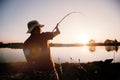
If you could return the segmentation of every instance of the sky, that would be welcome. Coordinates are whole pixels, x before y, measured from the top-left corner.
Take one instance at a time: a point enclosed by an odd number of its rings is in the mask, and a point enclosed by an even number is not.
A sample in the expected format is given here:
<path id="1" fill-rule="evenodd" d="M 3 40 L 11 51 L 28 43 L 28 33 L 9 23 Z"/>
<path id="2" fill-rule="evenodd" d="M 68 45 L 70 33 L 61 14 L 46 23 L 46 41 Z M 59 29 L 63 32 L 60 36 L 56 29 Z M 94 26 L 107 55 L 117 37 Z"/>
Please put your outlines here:
<path id="1" fill-rule="evenodd" d="M 59 25 L 59 28 L 61 32 L 61 34 L 54 38 L 51 42 L 54 43 L 85 43 L 85 41 L 89 41 L 89 39 L 93 39 L 97 42 L 103 42 L 107 39 L 118 39 L 116 40 L 120 41 L 120 35 L 119 31 L 120 25 L 120 0 L 0 0 L 0 42 L 23 42 L 31 35 L 26 33 L 28 29 L 27 26 L 28 21 L 35 20 L 39 21 L 40 24 L 44 24 L 45 26 L 43 29 L 44 32 L 49 31 L 51 32 L 59 21 L 67 14 L 71 12 L 81 12 L 79 13 L 74 13 L 65 18 Z"/>

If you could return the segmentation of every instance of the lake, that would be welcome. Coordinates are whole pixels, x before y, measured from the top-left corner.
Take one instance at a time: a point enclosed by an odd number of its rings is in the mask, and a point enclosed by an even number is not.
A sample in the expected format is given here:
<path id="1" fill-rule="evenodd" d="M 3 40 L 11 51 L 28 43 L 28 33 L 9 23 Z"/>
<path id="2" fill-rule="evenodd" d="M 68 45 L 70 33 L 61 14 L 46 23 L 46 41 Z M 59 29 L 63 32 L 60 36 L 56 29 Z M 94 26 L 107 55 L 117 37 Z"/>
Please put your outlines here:
<path id="1" fill-rule="evenodd" d="M 51 53 L 55 62 L 58 63 L 59 60 L 62 63 L 67 62 L 72 63 L 72 62 L 74 63 L 79 62 L 83 62 L 85 63 L 95 61 L 105 61 L 107 59 L 113 59 L 113 62 L 120 62 L 120 53 L 119 46 L 115 47 L 116 46 L 107 46 L 109 47 L 101 46 L 81 46 L 77 47 L 51 47 Z M 0 48 L 0 62 L 21 62 L 26 61 L 24 54 L 22 49 L 18 49 L 4 48 Z"/>

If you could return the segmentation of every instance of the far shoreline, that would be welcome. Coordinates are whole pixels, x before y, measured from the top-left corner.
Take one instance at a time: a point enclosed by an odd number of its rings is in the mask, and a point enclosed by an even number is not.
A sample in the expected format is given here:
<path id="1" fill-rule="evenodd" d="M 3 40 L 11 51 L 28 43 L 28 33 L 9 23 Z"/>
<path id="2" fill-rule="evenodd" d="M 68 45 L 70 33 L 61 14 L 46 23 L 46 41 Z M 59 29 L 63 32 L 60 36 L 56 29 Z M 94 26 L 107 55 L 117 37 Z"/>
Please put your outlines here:
<path id="1" fill-rule="evenodd" d="M 116 42 L 118 43 L 90 43 L 86 44 L 76 43 L 50 43 L 50 47 L 74 47 L 87 46 L 120 46 L 120 42 Z M 0 42 L 0 48 L 13 48 L 18 49 L 16 48 L 21 49 L 23 48 L 23 43 L 6 43 Z"/>

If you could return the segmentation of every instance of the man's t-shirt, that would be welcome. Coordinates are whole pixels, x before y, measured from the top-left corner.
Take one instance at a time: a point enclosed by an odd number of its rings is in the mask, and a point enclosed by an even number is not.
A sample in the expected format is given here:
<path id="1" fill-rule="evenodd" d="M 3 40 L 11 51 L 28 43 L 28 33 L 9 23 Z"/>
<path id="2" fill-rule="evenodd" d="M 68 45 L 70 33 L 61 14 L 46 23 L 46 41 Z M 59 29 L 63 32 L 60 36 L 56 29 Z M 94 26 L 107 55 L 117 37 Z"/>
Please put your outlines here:
<path id="1" fill-rule="evenodd" d="M 26 58 L 28 62 L 33 62 L 34 61 L 40 68 L 40 69 L 44 70 L 45 69 L 46 70 L 53 69 L 54 65 L 54 63 L 51 56 L 50 51 L 49 40 L 53 39 L 53 33 L 51 32 L 45 32 L 47 33 L 35 34 L 36 35 L 32 34 L 24 43 L 24 48 L 23 49 L 26 56 Z"/>

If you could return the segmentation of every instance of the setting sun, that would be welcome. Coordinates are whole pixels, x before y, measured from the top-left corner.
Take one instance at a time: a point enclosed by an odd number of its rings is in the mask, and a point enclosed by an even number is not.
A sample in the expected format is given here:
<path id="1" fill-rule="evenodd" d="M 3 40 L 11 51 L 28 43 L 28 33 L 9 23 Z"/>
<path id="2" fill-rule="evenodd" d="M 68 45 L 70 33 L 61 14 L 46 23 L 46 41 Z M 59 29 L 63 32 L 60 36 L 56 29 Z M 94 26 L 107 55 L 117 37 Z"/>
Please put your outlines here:
<path id="1" fill-rule="evenodd" d="M 87 44 L 89 41 L 89 37 L 85 35 L 82 35 L 78 37 L 77 38 L 78 42 L 77 40 L 78 43 Z"/>

